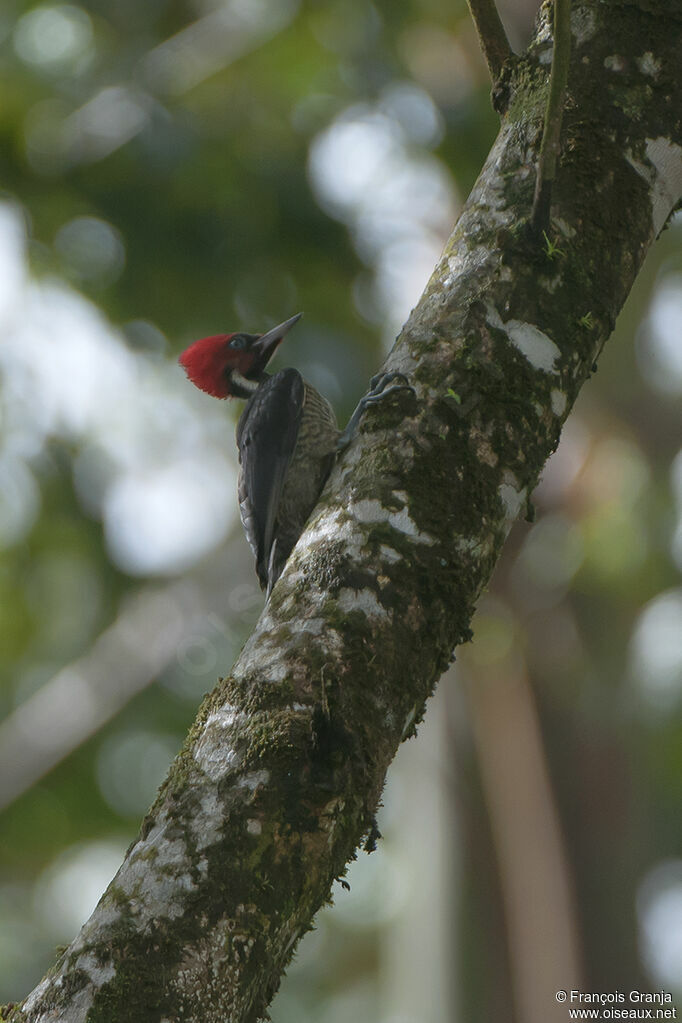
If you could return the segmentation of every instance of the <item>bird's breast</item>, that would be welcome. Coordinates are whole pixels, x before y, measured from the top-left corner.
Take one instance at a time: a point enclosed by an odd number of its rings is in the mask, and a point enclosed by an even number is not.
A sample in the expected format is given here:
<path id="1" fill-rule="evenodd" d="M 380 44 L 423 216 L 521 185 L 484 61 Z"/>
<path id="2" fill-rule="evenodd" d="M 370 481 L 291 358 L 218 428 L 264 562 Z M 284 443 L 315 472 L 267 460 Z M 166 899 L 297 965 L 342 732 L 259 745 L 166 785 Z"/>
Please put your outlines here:
<path id="1" fill-rule="evenodd" d="M 296 443 L 283 489 L 277 516 L 277 532 L 294 533 L 298 536 L 318 499 L 334 460 L 339 431 L 332 405 L 319 393 L 306 382 L 304 404 Z"/>

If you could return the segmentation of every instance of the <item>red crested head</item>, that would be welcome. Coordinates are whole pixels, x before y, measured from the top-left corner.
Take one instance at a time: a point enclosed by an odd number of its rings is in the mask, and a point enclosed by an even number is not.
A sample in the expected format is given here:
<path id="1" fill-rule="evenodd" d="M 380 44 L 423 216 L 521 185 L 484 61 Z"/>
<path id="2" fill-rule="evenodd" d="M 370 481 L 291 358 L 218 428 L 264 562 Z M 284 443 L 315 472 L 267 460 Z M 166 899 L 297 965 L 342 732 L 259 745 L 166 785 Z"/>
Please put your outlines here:
<path id="1" fill-rule="evenodd" d="M 179 361 L 185 370 L 188 377 L 196 386 L 215 397 L 224 398 L 231 396 L 230 380 L 231 372 L 236 370 L 245 377 L 255 357 L 249 356 L 243 341 L 244 335 L 223 334 L 203 338 L 193 343 L 179 356 Z M 232 342 L 237 338 L 237 348 L 231 347 Z"/>
<path id="2" fill-rule="evenodd" d="M 300 318 L 302 314 L 298 314 L 262 335 L 240 333 L 215 335 L 197 340 L 181 353 L 179 360 L 188 377 L 195 385 L 209 394 L 218 398 L 235 397 L 248 397 L 255 389 L 264 376 L 266 366 L 287 332 Z"/>

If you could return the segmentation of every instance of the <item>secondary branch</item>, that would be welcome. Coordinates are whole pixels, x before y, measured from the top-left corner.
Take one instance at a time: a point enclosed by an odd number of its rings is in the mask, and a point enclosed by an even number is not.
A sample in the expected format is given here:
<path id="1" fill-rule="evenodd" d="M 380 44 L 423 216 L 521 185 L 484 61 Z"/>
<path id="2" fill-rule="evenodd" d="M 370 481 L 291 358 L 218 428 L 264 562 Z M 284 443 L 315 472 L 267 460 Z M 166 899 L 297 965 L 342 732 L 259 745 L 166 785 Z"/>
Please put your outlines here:
<path id="1" fill-rule="evenodd" d="M 494 84 L 500 76 L 504 62 L 513 54 L 509 43 L 494 0 L 468 0 L 468 4 L 477 32 L 482 50 Z"/>
<path id="2" fill-rule="evenodd" d="M 549 227 L 552 192 L 555 179 L 569 70 L 571 46 L 571 29 L 570 24 L 571 0 L 554 0 L 554 45 L 548 97 L 545 113 L 543 133 L 536 173 L 536 181 L 531 222 L 537 237 Z"/>

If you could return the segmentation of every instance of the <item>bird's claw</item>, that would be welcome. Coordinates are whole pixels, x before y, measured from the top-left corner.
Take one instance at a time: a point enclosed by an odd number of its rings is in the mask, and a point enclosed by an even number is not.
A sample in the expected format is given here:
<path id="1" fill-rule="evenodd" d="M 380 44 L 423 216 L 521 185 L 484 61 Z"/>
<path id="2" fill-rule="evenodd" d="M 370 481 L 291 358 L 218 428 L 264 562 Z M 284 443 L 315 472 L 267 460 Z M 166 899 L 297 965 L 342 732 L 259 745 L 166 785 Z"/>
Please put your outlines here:
<path id="1" fill-rule="evenodd" d="M 354 434 L 363 413 L 368 407 L 377 403 L 384 398 L 393 393 L 400 391 L 408 390 L 414 395 L 416 390 L 407 382 L 407 378 L 400 372 L 378 373 L 370 379 L 370 389 L 359 402 L 348 424 L 340 436 L 337 445 L 337 451 L 343 451 L 348 445 Z"/>
<path id="2" fill-rule="evenodd" d="M 379 373 L 372 377 L 370 381 L 370 390 L 361 401 L 363 407 L 374 403 L 389 394 L 401 390 L 408 390 L 414 395 L 416 390 L 409 384 L 405 375 L 399 372 L 394 371 L 386 373 Z M 393 381 L 400 381 L 387 389 L 387 385 Z"/>

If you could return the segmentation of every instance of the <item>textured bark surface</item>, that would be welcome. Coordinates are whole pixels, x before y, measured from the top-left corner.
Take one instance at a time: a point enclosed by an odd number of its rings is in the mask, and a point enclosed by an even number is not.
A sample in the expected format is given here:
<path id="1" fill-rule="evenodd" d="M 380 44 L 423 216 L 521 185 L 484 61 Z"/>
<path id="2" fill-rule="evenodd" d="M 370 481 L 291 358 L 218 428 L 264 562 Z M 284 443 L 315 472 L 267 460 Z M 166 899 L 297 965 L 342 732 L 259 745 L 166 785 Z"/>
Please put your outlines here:
<path id="1" fill-rule="evenodd" d="M 587 380 L 646 253 L 682 192 L 682 12 L 680 3 L 576 3 L 572 17 L 573 53 L 549 240 L 540 242 L 527 230 L 551 59 L 550 10 L 543 10 L 530 52 L 507 63 L 495 94 L 508 102 L 497 141 L 428 286 L 386 364 L 406 374 L 417 391 L 394 396 L 366 413 L 358 436 L 330 477 L 325 494 L 233 671 L 204 702 L 193 730 L 117 875 L 93 915 L 51 973 L 9 1018 L 36 1021 L 186 1021 L 252 1023 L 263 1014 L 296 943 L 359 843 L 371 829 L 386 770 L 401 740 L 412 733 L 455 645 L 467 638 L 470 618 L 512 523 L 524 509 L 581 385 Z"/>

